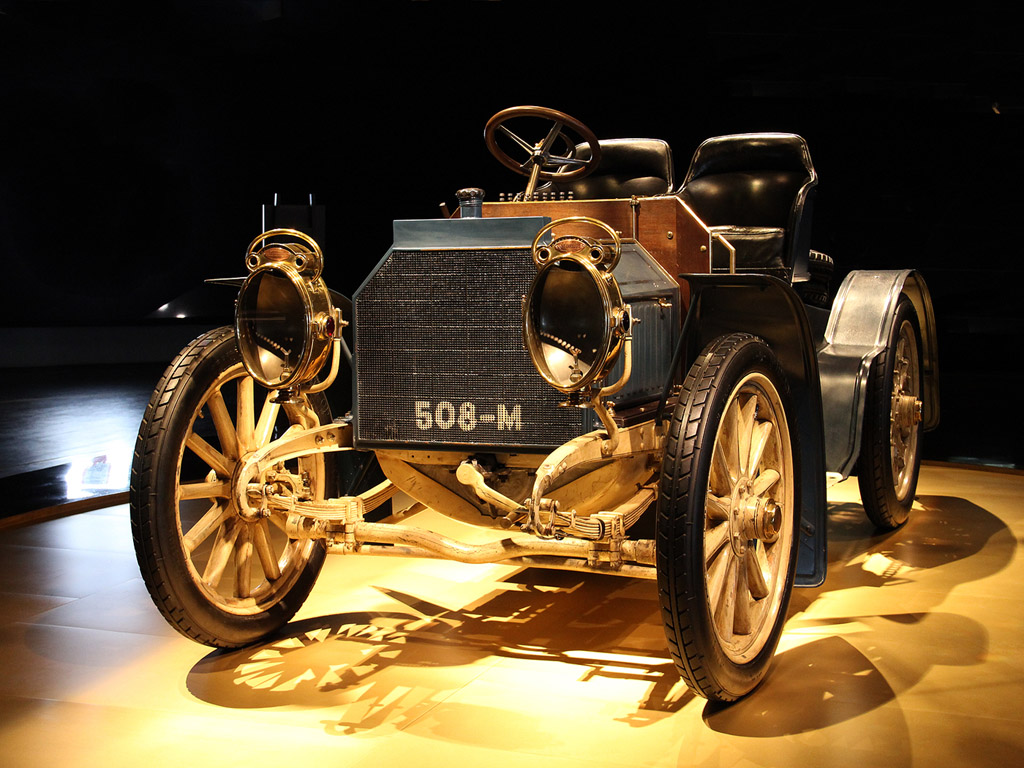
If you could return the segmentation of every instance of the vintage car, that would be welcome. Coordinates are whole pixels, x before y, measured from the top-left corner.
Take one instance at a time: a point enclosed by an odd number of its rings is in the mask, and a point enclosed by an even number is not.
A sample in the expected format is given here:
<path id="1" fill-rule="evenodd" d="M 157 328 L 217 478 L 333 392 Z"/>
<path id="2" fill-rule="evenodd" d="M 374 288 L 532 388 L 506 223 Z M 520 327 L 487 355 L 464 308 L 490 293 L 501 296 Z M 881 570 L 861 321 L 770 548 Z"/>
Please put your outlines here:
<path id="1" fill-rule="evenodd" d="M 394 243 L 350 300 L 327 289 L 321 276 L 324 254 L 311 236 L 289 228 L 263 232 L 247 248 L 233 326 L 214 330 L 189 343 L 163 375 L 144 415 L 132 469 L 131 516 L 140 569 L 158 609 L 183 635 L 215 647 L 238 647 L 264 639 L 290 621 L 312 588 L 326 554 L 411 556 L 605 573 L 656 581 L 669 651 L 682 677 L 697 694 L 725 702 L 748 694 L 764 677 L 779 639 L 793 586 L 818 586 L 826 573 L 826 485 L 857 472 L 866 515 L 883 530 L 901 526 L 912 506 L 920 460 L 920 433 L 939 422 L 935 322 L 926 282 L 915 270 L 851 271 L 830 300 L 831 259 L 810 249 L 811 211 L 817 178 L 805 140 L 795 134 L 765 133 L 720 136 L 702 143 L 677 187 L 668 144 L 652 139 L 599 140 L 583 123 L 552 108 L 516 107 L 498 113 L 485 125 L 485 144 L 503 165 L 529 178 L 524 191 L 486 203 L 480 189 L 462 189 L 454 216 L 394 222 Z M 484 543 L 464 542 L 380 512 L 397 491 L 445 515 L 494 530 Z M 351 377 L 352 410 L 335 419 L 324 391 Z M 368 459 L 377 461 L 385 479 L 371 486 L 361 480 Z"/>

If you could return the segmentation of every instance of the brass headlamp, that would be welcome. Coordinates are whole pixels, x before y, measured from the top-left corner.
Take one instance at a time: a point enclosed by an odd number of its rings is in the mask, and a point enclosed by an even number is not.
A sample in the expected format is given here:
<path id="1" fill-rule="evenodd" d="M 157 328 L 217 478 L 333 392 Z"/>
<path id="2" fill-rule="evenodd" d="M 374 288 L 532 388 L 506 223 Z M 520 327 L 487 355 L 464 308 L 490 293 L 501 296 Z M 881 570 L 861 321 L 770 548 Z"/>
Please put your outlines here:
<path id="1" fill-rule="evenodd" d="M 600 220 L 579 216 L 556 220 L 542 228 L 532 243 L 533 260 L 538 271 L 527 295 L 524 307 L 524 340 L 536 369 L 550 385 L 564 393 L 577 392 L 591 388 L 606 377 L 617 360 L 624 339 L 629 333 L 630 315 L 612 271 L 621 256 L 621 242 L 617 233 Z M 541 245 L 541 239 L 553 228 L 576 222 L 590 224 L 603 229 L 610 237 L 610 242 L 572 235 L 558 237 L 548 245 Z"/>
<path id="2" fill-rule="evenodd" d="M 250 273 L 241 287 L 236 306 L 235 331 L 244 366 L 254 380 L 271 389 L 300 386 L 311 381 L 325 364 L 334 337 L 340 332 L 339 319 L 331 303 L 328 289 L 322 279 L 323 254 L 315 240 L 300 231 L 289 229 L 275 229 L 263 233 L 250 244 L 246 256 L 246 265 Z M 296 238 L 302 242 L 271 242 L 285 237 Z"/>

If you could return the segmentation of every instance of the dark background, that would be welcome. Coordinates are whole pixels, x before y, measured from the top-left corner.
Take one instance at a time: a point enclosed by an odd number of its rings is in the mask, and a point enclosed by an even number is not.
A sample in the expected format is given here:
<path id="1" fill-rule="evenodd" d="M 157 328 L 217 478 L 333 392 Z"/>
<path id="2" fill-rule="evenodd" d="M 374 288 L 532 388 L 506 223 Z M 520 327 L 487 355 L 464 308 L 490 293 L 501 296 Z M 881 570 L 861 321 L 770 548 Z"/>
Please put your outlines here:
<path id="1" fill-rule="evenodd" d="M 839 15 L 812 2 L 723 11 L 684 4 L 620 3 L 614 16 L 590 3 L 464 2 L 305 3 L 276 0 L 102 4 L 0 0 L 0 257 L 4 278 L 0 317 L 6 367 L 45 353 L 47 335 L 93 339 L 85 348 L 94 361 L 163 359 L 164 350 L 123 341 L 125 328 L 167 333 L 171 321 L 153 319 L 154 311 L 212 277 L 242 274 L 244 249 L 261 228 L 261 205 L 273 199 L 302 204 L 311 192 L 326 211 L 326 278 L 331 286 L 350 295 L 389 246 L 394 218 L 432 217 L 460 186 L 482 186 L 491 198 L 523 187 L 523 180 L 496 164 L 484 147 L 481 130 L 489 115 L 510 105 L 539 104 L 569 112 L 601 136 L 664 137 L 674 149 L 678 182 L 701 139 L 725 133 L 767 130 L 796 132 L 807 138 L 820 179 L 813 246 L 834 256 L 840 274 L 851 268 L 918 267 L 932 288 L 939 322 L 943 425 L 927 444 L 926 456 L 1024 466 L 1016 392 L 1022 367 L 1017 350 L 1022 321 L 1018 237 L 1024 47 L 1009 20 L 974 12 L 955 17 L 928 10 L 888 9 Z M 234 295 L 210 289 L 227 314 Z"/>

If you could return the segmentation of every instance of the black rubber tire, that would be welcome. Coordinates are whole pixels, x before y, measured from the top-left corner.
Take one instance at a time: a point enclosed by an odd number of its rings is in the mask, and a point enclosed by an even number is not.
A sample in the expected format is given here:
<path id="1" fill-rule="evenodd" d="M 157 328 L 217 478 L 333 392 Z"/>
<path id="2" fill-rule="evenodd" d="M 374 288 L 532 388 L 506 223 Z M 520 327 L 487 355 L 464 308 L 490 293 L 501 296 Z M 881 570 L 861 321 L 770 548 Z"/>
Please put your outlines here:
<path id="1" fill-rule="evenodd" d="M 689 370 L 667 434 L 657 511 L 657 571 L 660 603 L 669 650 L 680 674 L 694 692 L 715 701 L 733 701 L 753 690 L 765 677 L 784 625 L 794 577 L 798 535 L 799 463 L 792 404 L 785 378 L 773 352 L 764 341 L 747 334 L 731 334 L 710 344 Z M 734 535 L 738 528 L 728 526 L 726 543 L 706 556 L 705 541 L 712 542 L 717 525 L 734 526 L 735 505 L 726 518 L 709 514 L 710 494 L 722 491 L 723 477 L 733 477 L 731 465 L 724 475 L 721 463 L 713 469 L 715 447 L 721 431 L 723 445 L 738 446 L 741 442 L 722 431 L 733 402 L 749 404 L 751 390 L 760 395 L 749 424 L 760 430 L 759 413 L 779 425 L 767 433 L 776 435 L 762 461 L 750 471 L 751 490 L 767 465 L 781 467 L 778 480 L 768 489 L 779 494 L 782 513 L 777 541 L 768 543 Z M 720 610 L 725 601 L 722 590 L 716 599 L 712 582 L 723 569 L 722 585 L 736 575 L 735 595 L 746 597 L 744 616 L 754 610 L 755 636 L 747 641 L 731 612 L 727 613 L 730 639 L 715 624 L 714 601 Z M 758 599 L 752 593 L 748 556 L 755 558 L 757 545 L 774 566 L 767 592 Z M 720 564 L 720 558 L 737 558 L 735 571 L 731 562 Z M 736 491 L 746 480 L 726 482 Z M 737 555 L 737 545 L 746 552 Z"/>
<path id="2" fill-rule="evenodd" d="M 794 287 L 807 305 L 823 308 L 829 308 L 830 284 L 832 275 L 834 271 L 834 263 L 832 258 L 826 254 L 817 251 L 811 250 L 808 257 L 808 269 L 809 277 L 806 281 L 795 283 Z"/>
<path id="3" fill-rule="evenodd" d="M 131 473 L 130 502 L 134 545 L 144 582 L 158 609 L 175 629 L 197 642 L 216 647 L 241 647 L 270 635 L 290 620 L 306 599 L 322 567 L 326 550 L 321 542 L 292 542 L 268 525 L 261 535 L 234 515 L 217 529 L 217 537 L 234 525 L 251 542 L 256 535 L 275 536 L 281 549 L 281 581 L 264 578 L 247 601 L 218 596 L 217 585 L 202 584 L 197 553 L 186 552 L 182 531 L 183 505 L 176 501 L 179 473 L 187 480 L 210 479 L 207 469 L 184 444 L 200 412 L 205 420 L 194 428 L 213 431 L 207 399 L 219 377 L 236 374 L 242 362 L 231 327 L 222 327 L 201 336 L 186 346 L 163 374 L 146 409 L 137 441 Z M 332 420 L 326 399 L 320 394 L 310 396 L 310 404 L 323 424 Z M 333 493 L 333 458 L 326 454 L 322 480 L 324 493 Z M 213 434 L 206 439 L 217 449 L 228 453 Z M 197 505 L 209 505 L 212 499 L 200 498 Z M 233 509 L 230 502 L 224 501 L 224 507 Z M 288 420 L 281 414 L 278 424 Z M 263 565 L 254 578 L 259 580 Z M 232 556 L 238 556 L 233 543 Z"/>
<path id="4" fill-rule="evenodd" d="M 902 333 L 906 344 L 913 343 L 912 355 L 906 365 L 910 370 L 910 391 L 902 387 L 900 394 L 921 397 L 920 333 L 917 315 L 911 301 L 902 296 L 898 303 L 885 349 L 873 359 L 867 386 L 861 447 L 858 463 L 858 483 L 865 512 L 873 524 L 881 530 L 893 530 L 903 525 L 909 517 L 917 487 L 921 456 L 920 422 L 901 430 L 894 426 L 894 419 L 898 418 L 895 397 L 898 384 L 894 379 L 897 364 L 902 365 L 898 348 Z M 896 453 L 900 456 L 900 469 L 893 466 Z"/>
<path id="5" fill-rule="evenodd" d="M 820 251 L 810 250 L 808 257 L 808 271 L 812 277 L 826 285 L 830 282 L 834 269 L 834 260 L 828 255 Z"/>

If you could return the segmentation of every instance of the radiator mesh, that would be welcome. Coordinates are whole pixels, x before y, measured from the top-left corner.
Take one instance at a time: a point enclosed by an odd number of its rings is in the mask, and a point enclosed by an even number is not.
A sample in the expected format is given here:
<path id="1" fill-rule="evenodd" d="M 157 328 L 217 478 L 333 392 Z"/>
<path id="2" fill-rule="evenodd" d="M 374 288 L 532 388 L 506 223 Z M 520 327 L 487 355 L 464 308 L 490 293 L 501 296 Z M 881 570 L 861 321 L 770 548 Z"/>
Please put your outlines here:
<path id="1" fill-rule="evenodd" d="M 476 446 L 552 448 L 584 432 L 584 411 L 556 406 L 563 398 L 537 374 L 522 343 L 521 303 L 535 273 L 528 248 L 511 250 L 394 250 L 357 297 L 355 302 L 357 423 L 356 440 L 363 444 L 439 444 Z"/>

